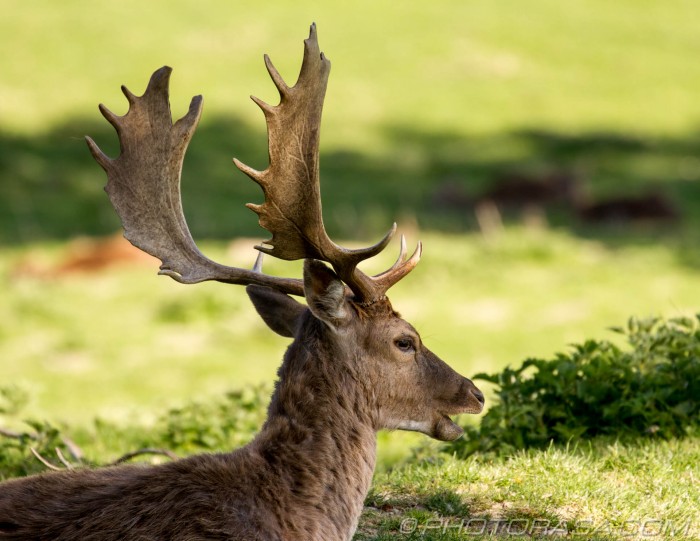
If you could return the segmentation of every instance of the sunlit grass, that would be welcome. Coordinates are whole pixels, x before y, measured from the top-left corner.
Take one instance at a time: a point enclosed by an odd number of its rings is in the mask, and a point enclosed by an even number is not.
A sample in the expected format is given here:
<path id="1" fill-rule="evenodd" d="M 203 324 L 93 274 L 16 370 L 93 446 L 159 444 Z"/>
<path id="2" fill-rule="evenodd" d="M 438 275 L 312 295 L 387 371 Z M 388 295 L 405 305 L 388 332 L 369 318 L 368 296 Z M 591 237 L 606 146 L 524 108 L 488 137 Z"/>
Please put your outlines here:
<path id="1" fill-rule="evenodd" d="M 252 383 L 273 380 L 288 341 L 266 330 L 241 288 L 214 283 L 185 287 L 156 274 L 156 264 L 114 269 L 106 272 L 38 278 L 20 274 L 30 260 L 50 266 L 62 260 L 61 246 L 12 251 L 0 258 L 4 302 L 0 306 L 0 381 L 15 382 L 30 389 L 32 400 L 28 414 L 83 423 L 97 416 L 115 420 L 137 417 L 148 418 L 153 411 Z M 492 371 L 530 356 L 548 356 L 586 338 L 616 338 L 604 327 L 624 323 L 629 315 L 670 317 L 697 312 L 700 296 L 696 274 L 676 259 L 675 251 L 663 246 L 611 249 L 592 241 L 581 241 L 565 233 L 542 230 L 512 229 L 489 241 L 477 235 L 455 236 L 420 235 L 427 249 L 418 268 L 391 291 L 394 306 L 418 328 L 428 346 L 465 375 Z M 248 267 L 255 254 L 236 248 L 231 256 L 222 245 L 205 244 L 205 250 L 217 259 Z M 298 266 L 270 261 L 267 270 L 273 273 L 299 273 Z M 370 273 L 390 264 L 393 253 L 367 267 Z"/>
<path id="2" fill-rule="evenodd" d="M 498 539 L 579 537 L 596 541 L 652 537 L 656 539 L 695 539 L 699 531 L 700 490 L 697 483 L 699 442 L 696 438 L 682 441 L 646 442 L 631 446 L 598 441 L 591 445 L 518 453 L 508 459 L 491 460 L 478 456 L 465 460 L 449 459 L 439 463 L 414 464 L 376 477 L 356 540 L 425 539 L 439 540 L 476 539 Z"/>
<path id="3" fill-rule="evenodd" d="M 12 51 L 0 60 L 0 114 L 5 129 L 36 133 L 74 116 L 96 115 L 96 101 L 106 101 L 119 113 L 126 105 L 118 93 L 118 84 L 127 83 L 135 92 L 144 88 L 148 74 L 165 63 L 175 67 L 175 112 L 184 112 L 189 97 L 204 91 L 206 102 L 205 116 L 231 112 L 258 121 L 259 113 L 244 98 L 252 92 L 273 100 L 275 94 L 262 65 L 262 52 L 270 53 L 283 73 L 292 80 L 298 68 L 301 42 L 312 20 L 318 23 L 322 46 L 333 62 L 324 144 L 329 148 L 350 148 L 365 151 L 386 150 L 379 127 L 389 125 L 420 126 L 426 130 L 466 134 L 526 125 L 551 126 L 576 131 L 611 126 L 627 131 L 678 132 L 696 128 L 700 112 L 694 92 L 700 82 L 700 70 L 691 57 L 700 44 L 693 17 L 696 6 L 692 0 L 607 2 L 600 0 L 564 4 L 551 0 L 530 1 L 525 12 L 517 0 L 402 4 L 364 0 L 350 5 L 337 2 L 252 3 L 208 0 L 194 4 L 187 2 L 67 2 L 61 3 L 8 1 L 0 27 L 4 51 Z"/>

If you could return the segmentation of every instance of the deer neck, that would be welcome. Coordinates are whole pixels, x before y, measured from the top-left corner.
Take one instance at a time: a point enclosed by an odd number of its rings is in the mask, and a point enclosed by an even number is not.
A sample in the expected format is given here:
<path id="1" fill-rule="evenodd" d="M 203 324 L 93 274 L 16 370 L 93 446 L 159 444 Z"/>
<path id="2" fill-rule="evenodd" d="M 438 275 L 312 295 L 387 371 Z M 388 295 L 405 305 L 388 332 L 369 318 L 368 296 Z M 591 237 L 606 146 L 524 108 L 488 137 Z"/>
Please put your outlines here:
<path id="1" fill-rule="evenodd" d="M 284 504 L 287 509 L 297 507 L 301 517 L 311 509 L 321 511 L 321 515 L 332 523 L 325 526 L 336 531 L 338 539 L 350 538 L 355 528 L 370 486 L 375 465 L 376 445 L 376 429 L 365 387 L 347 363 L 336 357 L 342 353 L 322 343 L 309 344 L 297 339 L 290 347 L 279 371 L 279 379 L 269 407 L 268 418 L 253 446 L 268 463 L 270 471 L 279 478 L 279 489 L 293 496 Z"/>

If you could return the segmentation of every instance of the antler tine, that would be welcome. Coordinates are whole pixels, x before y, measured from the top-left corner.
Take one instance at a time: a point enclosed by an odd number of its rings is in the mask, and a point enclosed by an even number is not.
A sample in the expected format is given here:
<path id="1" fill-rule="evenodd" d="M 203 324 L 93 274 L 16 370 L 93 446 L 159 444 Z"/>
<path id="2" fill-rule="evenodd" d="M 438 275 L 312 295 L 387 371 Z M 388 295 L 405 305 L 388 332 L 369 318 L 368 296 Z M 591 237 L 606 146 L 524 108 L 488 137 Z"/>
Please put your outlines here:
<path id="1" fill-rule="evenodd" d="M 184 154 L 200 118 L 202 107 L 202 96 L 194 96 L 186 115 L 173 124 L 171 116 L 168 91 L 171 68 L 165 66 L 152 75 L 145 93 L 139 98 L 122 86 L 124 94 L 129 102 L 129 109 L 126 115 L 120 117 L 101 105 L 99 110 L 115 128 L 119 137 L 121 152 L 117 158 L 112 159 L 105 155 L 91 138 L 86 138 L 89 149 L 96 160 L 107 172 L 108 182 L 105 189 L 124 226 L 125 237 L 137 247 L 160 259 L 162 263 L 159 274 L 167 275 L 179 282 L 187 284 L 210 280 L 236 284 L 254 284 L 265 285 L 296 295 L 303 295 L 302 281 L 264 275 L 258 270 L 250 270 L 224 266 L 207 258 L 199 251 L 190 234 L 183 212 L 180 197 L 180 179 Z"/>
<path id="2" fill-rule="evenodd" d="M 93 157 L 100 166 L 107 172 L 111 166 L 113 160 L 103 153 L 99 147 L 91 137 L 86 136 L 86 142 L 91 153 Z"/>
<path id="3" fill-rule="evenodd" d="M 271 60 L 266 53 L 264 56 L 264 61 L 268 72 L 270 76 L 278 90 L 282 99 L 288 94 L 289 88 L 273 64 Z"/>
<path id="4" fill-rule="evenodd" d="M 422 242 L 418 241 L 415 251 L 409 259 L 405 261 L 406 249 L 406 245 L 405 240 L 402 235 L 402 242 L 401 251 L 399 257 L 392 267 L 386 271 L 378 275 L 371 277 L 372 282 L 375 287 L 375 295 L 383 295 L 392 286 L 413 270 L 420 260 L 422 253 Z"/>
<path id="5" fill-rule="evenodd" d="M 252 271 L 258 273 L 262 273 L 264 254 L 263 252 L 258 252 Z"/>
<path id="6" fill-rule="evenodd" d="M 375 276 L 375 277 L 383 275 L 392 272 L 402 264 L 405 260 L 407 252 L 407 245 L 404 233 L 400 238 L 400 251 L 397 259 L 390 269 L 387 270 L 380 274 Z"/>
<path id="7" fill-rule="evenodd" d="M 122 85 L 121 88 L 122 92 L 125 96 L 127 100 L 129 103 L 130 107 L 136 102 L 137 98 L 125 85 Z"/>
<path id="8" fill-rule="evenodd" d="M 358 269 L 354 270 L 354 279 L 357 284 L 355 288 L 352 288 L 355 293 L 356 301 L 361 305 L 366 306 L 384 298 L 388 290 L 415 268 L 419 261 L 422 254 L 422 243 L 419 241 L 415 250 L 411 257 L 406 260 L 406 245 L 405 238 L 402 234 L 401 240 L 400 253 L 395 263 L 387 270 L 379 274 L 372 276 L 367 276 Z"/>
<path id="9" fill-rule="evenodd" d="M 121 129 L 120 117 L 111 111 L 103 104 L 99 104 L 98 108 L 105 119 L 107 119 L 110 124 L 119 132 Z"/>

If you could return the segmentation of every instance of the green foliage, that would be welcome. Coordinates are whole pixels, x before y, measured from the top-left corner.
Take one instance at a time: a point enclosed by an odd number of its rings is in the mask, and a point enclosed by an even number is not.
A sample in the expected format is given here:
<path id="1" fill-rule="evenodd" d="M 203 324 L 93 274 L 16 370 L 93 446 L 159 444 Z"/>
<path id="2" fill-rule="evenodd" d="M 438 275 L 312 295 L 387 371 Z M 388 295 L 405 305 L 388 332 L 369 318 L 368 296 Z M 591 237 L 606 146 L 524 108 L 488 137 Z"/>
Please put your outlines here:
<path id="1" fill-rule="evenodd" d="M 33 458 L 31 452 L 32 448 L 40 454 L 50 449 L 53 454 L 56 448 L 66 451 L 66 443 L 60 439 L 60 431 L 48 422 L 29 421 L 25 424 L 32 430 L 17 432 L 4 429 L 0 435 L 0 481 L 4 478 L 31 474 L 45 469 L 43 465 Z M 2 386 L 0 390 L 0 416 L 16 416 L 28 402 L 28 393 L 23 389 L 17 386 Z"/>
<path id="2" fill-rule="evenodd" d="M 229 392 L 221 399 L 208 404 L 192 403 L 183 407 L 170 410 L 159 422 L 156 431 L 159 435 L 155 443 L 177 452 L 189 453 L 206 450 L 229 450 L 248 443 L 259 430 L 265 418 L 270 392 L 268 386 L 258 386 Z"/>
<path id="3" fill-rule="evenodd" d="M 254 386 L 231 392 L 206 404 L 194 402 L 178 408 L 171 409 L 151 426 L 122 426 L 96 419 L 91 430 L 77 429 L 60 429 L 50 423 L 24 419 L 25 431 L 4 430 L 0 431 L 0 479 L 27 475 L 46 470 L 36 454 L 57 467 L 64 468 L 63 458 L 73 465 L 104 465 L 113 462 L 122 454 L 146 448 L 169 451 L 181 456 L 207 451 L 228 451 L 248 443 L 263 424 L 270 395 L 269 386 Z M 22 416 L 22 401 L 26 400 L 26 393 L 18 388 L 0 388 L 0 405 L 6 413 L 0 419 L 17 422 Z"/>
<path id="4" fill-rule="evenodd" d="M 681 437 L 700 426 L 700 315 L 695 318 L 629 320 L 627 327 L 611 329 L 625 335 L 631 348 L 628 352 L 607 341 L 590 340 L 574 346 L 571 352 L 557 354 L 553 360 L 528 359 L 517 369 L 507 368 L 496 375 L 479 374 L 474 378 L 496 384 L 499 401 L 482 419 L 479 427 L 466 427 L 467 437 L 450 446 L 450 450 L 466 455 L 479 451 L 507 452 L 528 447 L 546 447 L 550 442 L 561 443 L 598 436 L 611 436 L 621 438 L 652 436 L 666 438 Z"/>
<path id="5" fill-rule="evenodd" d="M 31 430 L 13 433 L 11 432 L 0 434 L 0 481 L 7 478 L 28 475 L 44 471 L 46 467 L 33 455 L 32 450 L 37 454 L 43 457 L 49 456 L 54 457 L 59 453 L 65 456 L 70 456 L 71 450 L 71 441 L 63 438 L 59 429 L 48 422 L 27 421 L 27 425 Z"/>

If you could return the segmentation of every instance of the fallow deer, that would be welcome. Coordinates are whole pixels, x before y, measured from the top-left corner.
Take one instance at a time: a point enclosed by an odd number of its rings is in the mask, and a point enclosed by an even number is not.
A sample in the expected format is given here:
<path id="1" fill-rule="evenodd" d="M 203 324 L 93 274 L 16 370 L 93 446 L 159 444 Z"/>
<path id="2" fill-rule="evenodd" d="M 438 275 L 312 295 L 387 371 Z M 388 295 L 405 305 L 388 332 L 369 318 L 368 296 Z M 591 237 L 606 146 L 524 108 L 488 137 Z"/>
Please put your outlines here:
<path id="1" fill-rule="evenodd" d="M 100 105 L 101 112 L 118 132 L 122 152 L 115 160 L 108 157 L 87 137 L 89 149 L 108 175 L 107 191 L 131 243 L 163 261 L 159 272 L 187 284 L 210 280 L 244 285 L 257 311 L 272 330 L 293 340 L 284 357 L 264 427 L 249 445 L 229 453 L 199 455 L 160 465 L 135 465 L 47 473 L 0 484 L 0 539 L 61 541 L 234 540 L 348 540 L 353 536 L 373 474 L 377 430 L 402 429 L 422 432 L 440 440 L 453 440 L 463 432 L 448 416 L 482 411 L 483 393 L 427 349 L 416 330 L 393 310 L 385 292 L 418 264 L 422 245 L 408 258 L 402 238 L 399 260 L 389 269 L 373 277 L 358 270 L 357 264 L 381 252 L 392 237 L 395 227 L 375 246 L 350 251 L 333 243 L 325 232 L 321 214 L 318 153 L 320 118 L 330 65 L 319 49 L 314 25 L 305 46 L 300 76 L 294 87 L 287 86 L 266 55 L 265 63 L 282 99 L 276 107 L 254 98 L 267 119 L 270 163 L 268 169 L 259 172 L 237 161 L 236 165 L 263 188 L 265 203 L 249 206 L 273 237 L 257 250 L 287 260 L 304 259 L 303 280 L 263 275 L 259 263 L 251 270 L 223 266 L 206 258 L 197 248 L 187 228 L 180 201 L 180 176 L 184 153 L 200 117 L 202 98 L 196 96 L 184 118 L 172 124 L 168 94 L 170 67 L 156 70 L 141 98 L 122 88 L 130 106 L 126 116 L 119 117 Z M 288 295 L 305 296 L 306 307 Z"/>

